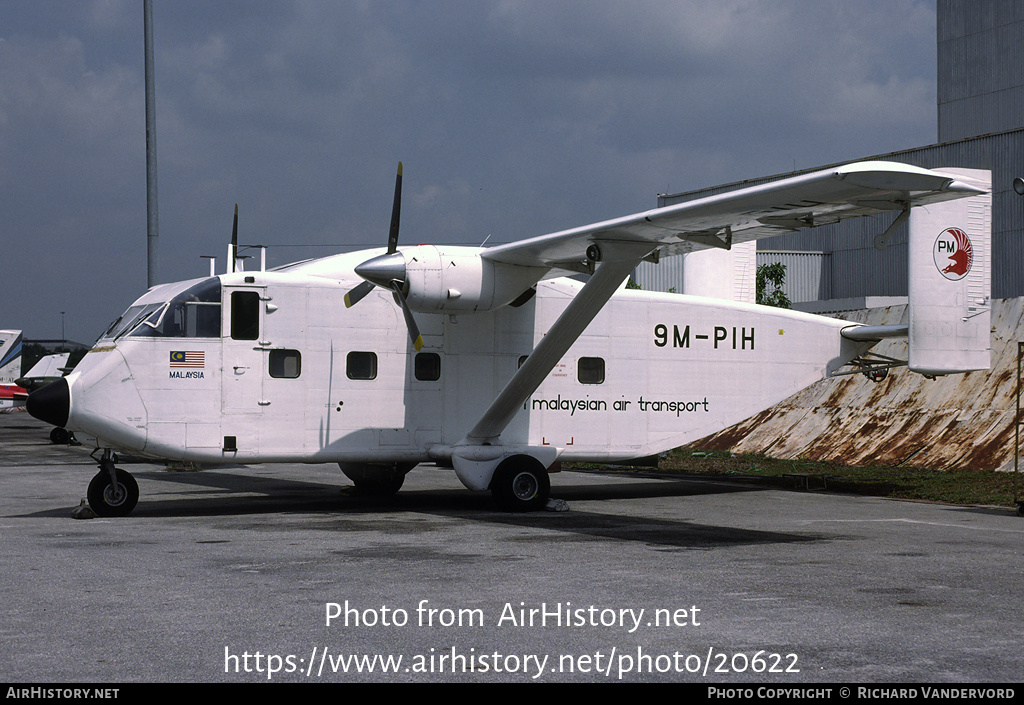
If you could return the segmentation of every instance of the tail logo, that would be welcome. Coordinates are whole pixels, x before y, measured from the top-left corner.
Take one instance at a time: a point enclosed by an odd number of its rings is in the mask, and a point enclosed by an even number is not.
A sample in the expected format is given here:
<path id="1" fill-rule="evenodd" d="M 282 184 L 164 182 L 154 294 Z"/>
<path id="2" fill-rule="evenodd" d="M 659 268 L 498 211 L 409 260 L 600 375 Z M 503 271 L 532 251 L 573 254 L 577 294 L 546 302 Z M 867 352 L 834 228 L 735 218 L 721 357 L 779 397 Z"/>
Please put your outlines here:
<path id="1" fill-rule="evenodd" d="M 969 272 L 973 263 L 973 245 L 968 235 L 962 229 L 951 227 L 943 231 L 937 238 L 933 247 L 933 257 L 936 268 L 946 278 L 953 281 L 962 280 Z"/>

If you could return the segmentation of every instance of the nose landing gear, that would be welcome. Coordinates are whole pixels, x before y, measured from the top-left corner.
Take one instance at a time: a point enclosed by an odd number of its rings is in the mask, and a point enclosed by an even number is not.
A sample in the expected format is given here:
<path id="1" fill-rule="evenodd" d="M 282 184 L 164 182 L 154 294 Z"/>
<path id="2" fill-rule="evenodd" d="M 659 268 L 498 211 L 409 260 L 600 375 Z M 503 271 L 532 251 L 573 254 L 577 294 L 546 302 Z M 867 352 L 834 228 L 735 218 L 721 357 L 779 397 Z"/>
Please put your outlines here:
<path id="1" fill-rule="evenodd" d="M 128 515 L 136 506 L 139 496 L 138 484 L 131 474 L 114 466 L 113 452 L 106 448 L 99 462 L 100 469 L 89 484 L 87 496 L 90 506 L 97 515 L 103 517 L 116 517 Z"/>

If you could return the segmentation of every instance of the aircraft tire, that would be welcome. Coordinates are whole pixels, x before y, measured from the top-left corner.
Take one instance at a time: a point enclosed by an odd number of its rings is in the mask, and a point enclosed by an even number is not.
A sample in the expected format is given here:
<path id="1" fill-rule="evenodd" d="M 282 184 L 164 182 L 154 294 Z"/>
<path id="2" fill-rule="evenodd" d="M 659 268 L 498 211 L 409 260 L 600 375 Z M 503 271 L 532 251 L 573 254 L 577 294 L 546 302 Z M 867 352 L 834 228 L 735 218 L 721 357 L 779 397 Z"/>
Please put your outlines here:
<path id="1" fill-rule="evenodd" d="M 59 427 L 54 427 L 50 433 L 50 440 L 52 444 L 59 445 L 67 445 L 70 438 L 70 434 L 65 428 Z"/>
<path id="2" fill-rule="evenodd" d="M 490 485 L 492 495 L 499 506 L 505 511 L 518 512 L 537 511 L 546 505 L 550 490 L 550 482 L 547 472 L 537 460 L 527 456 L 514 456 L 503 461 L 496 470 Z"/>
<path id="3" fill-rule="evenodd" d="M 136 506 L 139 496 L 139 490 L 137 482 L 131 474 L 121 469 L 116 469 L 117 480 L 120 491 L 115 493 L 108 471 L 101 469 L 90 482 L 87 495 L 90 506 L 98 517 L 118 517 L 128 515 Z"/>

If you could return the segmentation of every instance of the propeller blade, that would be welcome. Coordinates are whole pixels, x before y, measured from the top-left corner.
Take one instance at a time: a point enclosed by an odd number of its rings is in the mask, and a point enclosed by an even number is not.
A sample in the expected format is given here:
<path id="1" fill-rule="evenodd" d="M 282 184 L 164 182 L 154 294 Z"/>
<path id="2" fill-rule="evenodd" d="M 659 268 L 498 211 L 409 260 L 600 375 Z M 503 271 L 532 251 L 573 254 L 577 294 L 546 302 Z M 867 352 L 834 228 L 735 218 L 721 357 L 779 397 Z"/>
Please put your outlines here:
<path id="1" fill-rule="evenodd" d="M 404 258 L 397 252 L 397 248 L 400 220 L 402 180 L 403 164 L 399 161 L 397 171 L 392 214 L 388 239 L 387 254 L 370 259 L 355 268 L 356 273 L 366 280 L 355 287 L 346 294 L 344 299 L 346 307 L 349 308 L 357 303 L 369 293 L 376 286 L 390 287 L 392 279 L 405 280 Z M 406 312 L 407 321 L 411 314 Z M 237 205 L 236 207 L 236 226 L 237 224 Z"/>
<path id="2" fill-rule="evenodd" d="M 397 248 L 400 218 L 402 181 L 402 175 L 403 167 L 401 162 L 399 162 L 397 171 L 392 215 L 391 219 L 387 253 L 390 254 L 396 252 Z"/>
<path id="3" fill-rule="evenodd" d="M 236 268 L 237 252 L 238 219 L 238 206 L 236 202 L 234 212 L 233 224 L 231 242 L 231 253 L 230 272 L 234 272 Z"/>
<path id="4" fill-rule="evenodd" d="M 364 281 L 345 294 L 344 300 L 346 308 L 350 308 L 357 303 L 369 293 L 373 289 L 375 285 L 368 281 Z"/>
<path id="5" fill-rule="evenodd" d="M 423 340 L 417 325 L 403 293 L 401 283 L 397 281 L 391 281 L 391 288 L 395 292 L 400 303 L 405 317 L 407 327 L 415 350 L 419 352 L 423 346 Z"/>

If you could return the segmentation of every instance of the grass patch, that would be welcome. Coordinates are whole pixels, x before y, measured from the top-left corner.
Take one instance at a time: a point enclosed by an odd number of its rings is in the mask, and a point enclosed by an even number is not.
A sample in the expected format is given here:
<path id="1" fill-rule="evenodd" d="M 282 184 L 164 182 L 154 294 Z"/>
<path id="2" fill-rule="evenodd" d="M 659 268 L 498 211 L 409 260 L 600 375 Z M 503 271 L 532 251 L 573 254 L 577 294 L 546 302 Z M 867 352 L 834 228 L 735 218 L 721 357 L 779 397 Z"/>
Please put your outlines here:
<path id="1" fill-rule="evenodd" d="M 753 454 L 734 455 L 726 451 L 702 451 L 692 448 L 679 448 L 660 458 L 657 467 L 616 465 L 618 469 L 649 473 L 721 476 L 741 476 L 759 479 L 769 485 L 792 488 L 795 480 L 784 476 L 796 473 L 806 473 L 826 476 L 829 491 L 902 499 L 930 501 L 964 505 L 1015 506 L 1015 499 L 1020 491 L 1016 485 L 1019 481 L 1014 473 L 967 469 L 939 470 L 881 465 L 860 467 L 830 462 L 806 460 L 781 460 Z"/>

